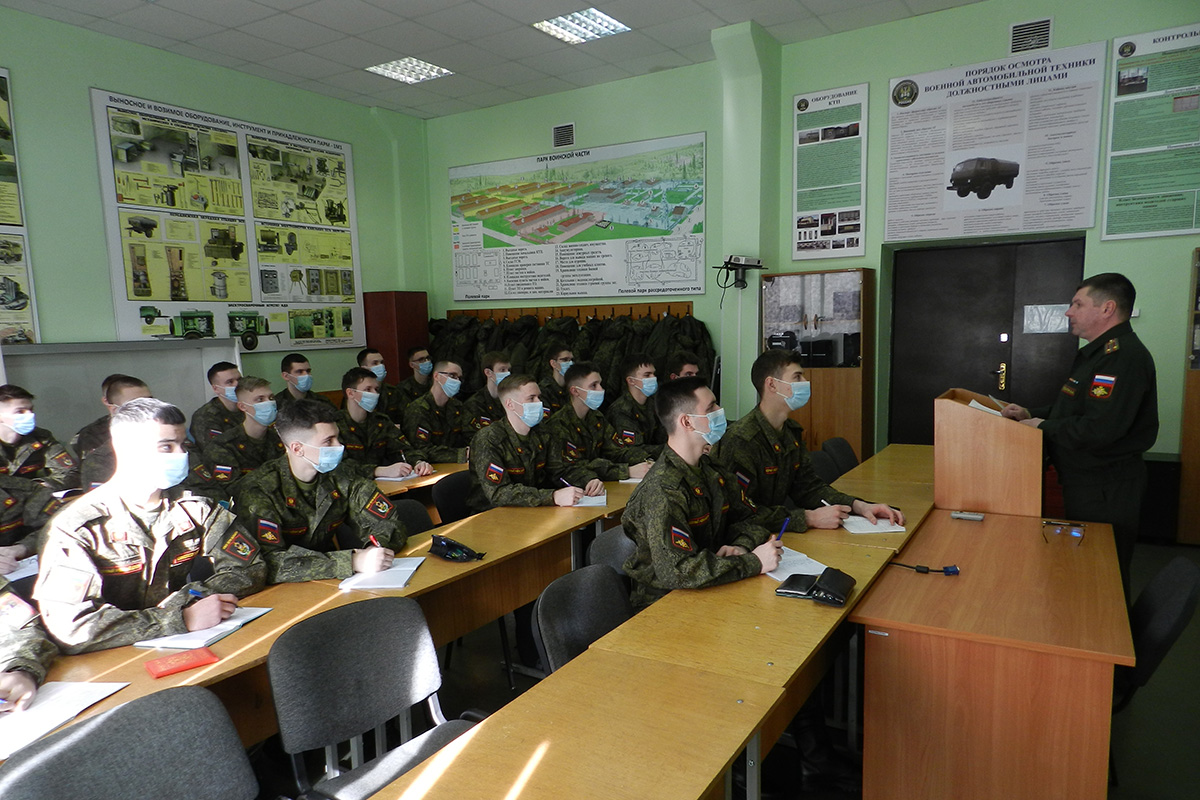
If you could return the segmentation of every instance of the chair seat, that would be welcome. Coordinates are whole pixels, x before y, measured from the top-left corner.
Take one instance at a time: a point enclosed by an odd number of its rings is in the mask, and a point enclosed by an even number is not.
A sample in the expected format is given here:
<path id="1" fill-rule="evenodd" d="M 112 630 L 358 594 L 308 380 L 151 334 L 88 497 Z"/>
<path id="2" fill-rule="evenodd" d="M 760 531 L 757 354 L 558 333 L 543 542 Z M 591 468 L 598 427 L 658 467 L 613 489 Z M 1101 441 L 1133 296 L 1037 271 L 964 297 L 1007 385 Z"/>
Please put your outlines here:
<path id="1" fill-rule="evenodd" d="M 436 753 L 441 748 L 471 728 L 473 723 L 460 720 L 450 720 L 371 761 L 365 763 L 356 769 L 315 785 L 314 789 L 337 800 L 366 800 L 379 792 L 394 780 Z"/>

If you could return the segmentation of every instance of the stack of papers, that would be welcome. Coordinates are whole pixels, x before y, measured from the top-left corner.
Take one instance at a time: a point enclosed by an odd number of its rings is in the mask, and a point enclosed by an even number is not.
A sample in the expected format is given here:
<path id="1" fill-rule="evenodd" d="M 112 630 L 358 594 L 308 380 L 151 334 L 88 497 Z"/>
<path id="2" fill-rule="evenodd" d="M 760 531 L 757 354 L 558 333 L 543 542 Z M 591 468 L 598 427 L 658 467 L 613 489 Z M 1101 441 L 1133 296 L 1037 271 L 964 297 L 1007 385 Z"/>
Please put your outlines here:
<path id="1" fill-rule="evenodd" d="M 826 565 L 811 558 L 804 554 L 783 546 L 781 553 L 781 560 L 776 569 L 766 574 L 776 580 L 781 582 L 792 575 L 797 574 L 819 575 L 826 569 Z"/>
<path id="2" fill-rule="evenodd" d="M 128 685 L 128 682 L 50 682 L 43 685 L 28 708 L 18 712 L 11 712 L 0 715 L 0 759 L 7 759 L 15 752 L 28 745 L 76 716 L 85 709 Z"/>
<path id="3" fill-rule="evenodd" d="M 374 573 L 360 573 L 347 578 L 340 582 L 339 587 L 342 591 L 348 591 L 352 589 L 401 589 L 406 587 L 412 576 L 424 560 L 424 557 L 411 557 L 407 558 L 395 558 L 390 569 Z"/>
<path id="4" fill-rule="evenodd" d="M 980 403 L 976 400 L 972 399 L 968 405 L 971 408 L 978 409 L 997 416 L 1002 416 L 1001 412 L 997 409 L 991 408 Z"/>
<path id="5" fill-rule="evenodd" d="M 142 648 L 167 649 L 194 649 L 207 646 L 231 634 L 247 623 L 272 610 L 267 608 L 238 607 L 229 618 L 210 628 L 136 642 L 134 646 Z"/>
<path id="6" fill-rule="evenodd" d="M 906 527 L 896 525 L 886 518 L 878 518 L 875 523 L 868 522 L 866 518 L 858 515 L 850 515 L 841 523 L 844 529 L 853 534 L 887 533 L 896 532 L 906 532 Z"/>

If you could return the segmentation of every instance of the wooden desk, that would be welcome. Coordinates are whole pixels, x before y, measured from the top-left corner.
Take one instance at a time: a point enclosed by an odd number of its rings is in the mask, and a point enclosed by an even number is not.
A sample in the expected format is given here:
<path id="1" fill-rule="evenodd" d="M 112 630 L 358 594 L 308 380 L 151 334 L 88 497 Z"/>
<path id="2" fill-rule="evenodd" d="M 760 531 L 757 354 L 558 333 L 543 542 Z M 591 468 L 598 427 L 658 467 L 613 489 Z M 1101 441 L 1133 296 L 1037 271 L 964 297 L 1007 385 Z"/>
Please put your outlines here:
<path id="1" fill-rule="evenodd" d="M 523 800 L 599 799 L 608 800 L 696 800 L 718 787 L 737 754 L 747 745 L 783 695 L 778 687 L 750 681 L 732 681 L 726 676 L 665 662 L 594 649 L 586 652 L 493 714 L 431 758 L 375 795 L 379 800 L 397 800 L 519 797 Z"/>
<path id="2" fill-rule="evenodd" d="M 933 509 L 933 490 L 931 484 L 909 483 L 896 483 L 882 480 L 852 479 L 842 477 L 833 485 L 840 491 L 875 502 L 885 502 L 901 509 L 905 515 L 905 532 L 878 534 L 853 534 L 841 528 L 833 530 L 808 530 L 803 538 L 851 545 L 887 548 L 893 552 L 900 552 L 915 533 L 921 523 Z"/>
<path id="3" fill-rule="evenodd" d="M 400 481 L 376 479 L 376 484 L 380 491 L 387 495 L 392 496 L 405 493 L 411 490 L 432 486 L 450 474 L 465 471 L 469 466 L 465 463 L 436 463 L 431 465 L 434 470 L 432 474 Z"/>
<path id="4" fill-rule="evenodd" d="M 863 462 L 843 475 L 844 479 L 861 480 L 859 479 L 876 480 L 900 483 L 923 483 L 932 484 L 934 479 L 933 447 L 928 445 L 911 445 L 891 444 L 871 458 Z"/>
<path id="5" fill-rule="evenodd" d="M 1043 797 L 1105 797 L 1114 664 L 1133 665 L 1134 654 L 1111 531 L 1107 525 L 1090 524 L 1078 547 L 1069 539 L 1043 541 L 1039 518 L 990 514 L 983 522 L 952 520 L 947 510 L 934 510 L 905 551 L 905 563 L 960 566 L 961 576 L 923 575 L 892 567 L 853 610 L 849 619 L 866 625 L 865 662 L 864 797 L 961 797 L 984 798 Z"/>

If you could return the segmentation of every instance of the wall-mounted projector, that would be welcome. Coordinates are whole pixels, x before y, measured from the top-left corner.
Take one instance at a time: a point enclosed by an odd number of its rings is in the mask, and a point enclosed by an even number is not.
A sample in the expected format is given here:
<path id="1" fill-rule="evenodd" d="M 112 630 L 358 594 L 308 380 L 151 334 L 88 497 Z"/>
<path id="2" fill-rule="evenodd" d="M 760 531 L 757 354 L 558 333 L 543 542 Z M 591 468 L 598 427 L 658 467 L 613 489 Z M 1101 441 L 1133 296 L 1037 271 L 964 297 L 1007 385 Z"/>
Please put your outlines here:
<path id="1" fill-rule="evenodd" d="M 713 268 L 731 272 L 733 276 L 732 287 L 740 289 L 747 288 L 746 271 L 752 269 L 763 270 L 762 259 L 738 255 L 729 255 L 724 263 Z"/>

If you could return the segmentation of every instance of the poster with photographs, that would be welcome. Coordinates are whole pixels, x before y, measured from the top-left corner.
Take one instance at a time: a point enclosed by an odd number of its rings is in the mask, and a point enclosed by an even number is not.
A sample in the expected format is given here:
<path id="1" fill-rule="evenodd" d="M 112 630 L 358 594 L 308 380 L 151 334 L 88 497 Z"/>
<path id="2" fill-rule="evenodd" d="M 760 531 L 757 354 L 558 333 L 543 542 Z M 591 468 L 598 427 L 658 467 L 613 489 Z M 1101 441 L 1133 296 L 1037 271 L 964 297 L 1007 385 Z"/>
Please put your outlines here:
<path id="1" fill-rule="evenodd" d="M 283 350 L 364 345 L 350 145 L 203 112 L 93 89 L 92 101 L 112 272 L 113 299 L 119 339 L 238 338 L 244 350 Z"/>
<path id="2" fill-rule="evenodd" d="M 1110 81 L 1109 145 L 1102 239 L 1117 239 L 1200 233 L 1200 22 L 1189 26 L 1113 39 Z"/>
<path id="3" fill-rule="evenodd" d="M 0 345 L 8 345 L 38 342 L 38 331 L 29 254 L 28 240 L 20 181 L 10 77 L 6 69 L 0 68 Z"/>
<path id="4" fill-rule="evenodd" d="M 1031 52 L 1004 59 L 893 79 L 890 83 L 885 241 L 896 241 L 983 236 L 1089 228 L 1094 225 L 1106 44 L 1095 43 L 1063 49 Z"/>
<path id="5" fill-rule="evenodd" d="M 868 84 L 798 95 L 793 98 L 793 260 L 798 260 L 864 255 L 863 241 L 865 197 Z"/>

